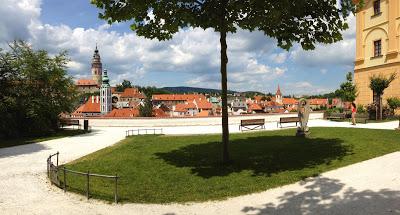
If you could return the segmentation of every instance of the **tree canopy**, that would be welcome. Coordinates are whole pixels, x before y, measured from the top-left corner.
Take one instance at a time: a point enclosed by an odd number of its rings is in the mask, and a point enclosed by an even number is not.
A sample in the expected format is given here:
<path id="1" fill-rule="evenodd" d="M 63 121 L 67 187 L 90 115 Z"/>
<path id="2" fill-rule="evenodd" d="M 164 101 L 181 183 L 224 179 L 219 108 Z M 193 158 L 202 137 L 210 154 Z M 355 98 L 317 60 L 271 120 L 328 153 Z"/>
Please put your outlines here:
<path id="1" fill-rule="evenodd" d="M 393 114 L 394 114 L 395 110 L 399 108 L 400 108 L 400 98 L 393 97 L 388 99 L 387 98 L 387 103 L 390 108 L 391 109 Z"/>
<path id="2" fill-rule="evenodd" d="M 396 78 L 396 74 L 394 73 L 389 76 L 390 77 L 385 77 L 382 75 L 375 75 L 370 78 L 370 87 L 373 91 L 375 93 L 378 95 L 383 95 L 385 89 L 389 87 L 392 81 L 393 82 Z"/>
<path id="3" fill-rule="evenodd" d="M 91 2 L 103 11 L 98 17 L 106 20 L 111 24 L 115 22 L 132 21 L 131 27 L 138 35 L 153 39 L 165 40 L 169 39 L 182 28 L 190 27 L 211 28 L 218 32 L 236 32 L 238 28 L 252 31 L 256 30 L 264 32 L 268 36 L 277 39 L 280 47 L 287 49 L 295 43 L 300 43 L 304 49 L 313 49 L 316 43 L 333 43 L 342 39 L 342 31 L 348 28 L 346 19 L 350 13 L 355 11 L 356 7 L 352 0 L 330 0 L 326 1 L 316 0 L 281 0 L 277 1 L 251 0 L 234 1 L 230 0 L 151 0 L 147 1 L 137 0 L 92 0 Z"/>
<path id="4" fill-rule="evenodd" d="M 49 132 L 58 128 L 59 116 L 62 112 L 71 112 L 77 99 L 75 86 L 71 78 L 67 77 L 66 66 L 68 59 L 64 51 L 52 58 L 44 49 L 36 51 L 23 42 L 15 42 L 9 45 L 9 49 L 5 50 L 0 50 L 0 90 L 0 114 L 0 137 L 28 136 L 32 136 Z"/>
<path id="5" fill-rule="evenodd" d="M 152 117 L 153 115 L 153 107 L 151 99 L 148 96 L 144 101 L 143 103 L 144 104 L 139 106 L 139 113 L 140 117 Z"/>
<path id="6" fill-rule="evenodd" d="M 376 119 L 378 120 L 382 120 L 383 116 L 382 103 L 382 96 L 384 92 L 385 89 L 389 87 L 392 82 L 396 79 L 396 73 L 394 73 L 389 76 L 390 77 L 386 77 L 381 74 L 370 77 L 370 88 L 374 93 L 376 95 L 374 103 L 375 103 L 376 111 Z"/>
<path id="7" fill-rule="evenodd" d="M 111 23 L 128 21 L 132 23 L 130 27 L 137 35 L 152 39 L 164 40 L 171 39 L 173 35 L 181 29 L 192 27 L 206 29 L 211 28 L 220 34 L 220 59 L 222 114 L 222 128 L 223 162 L 227 164 L 230 160 L 228 146 L 229 138 L 227 92 L 228 87 L 227 68 L 228 61 L 227 48 L 227 33 L 234 33 L 239 29 L 262 32 L 267 36 L 276 39 L 278 46 L 287 50 L 295 43 L 299 43 L 305 50 L 314 49 L 316 43 L 330 44 L 342 40 L 342 32 L 348 28 L 346 21 L 349 14 L 356 11 L 356 6 L 352 0 L 272 0 L 150 0 L 91 0 L 93 4 L 101 10 L 99 17 Z"/>
<path id="8" fill-rule="evenodd" d="M 357 88 L 353 81 L 353 74 L 352 72 L 348 72 L 346 76 L 346 82 L 345 82 L 340 85 L 340 89 L 339 89 L 334 93 L 338 96 L 344 101 L 347 102 L 354 102 L 357 96 L 358 92 Z"/>
<path id="9" fill-rule="evenodd" d="M 132 86 L 132 85 L 130 81 L 128 80 L 123 80 L 123 81 L 122 83 L 117 85 L 116 88 L 118 92 L 123 92 L 125 89 L 133 87 Z"/>

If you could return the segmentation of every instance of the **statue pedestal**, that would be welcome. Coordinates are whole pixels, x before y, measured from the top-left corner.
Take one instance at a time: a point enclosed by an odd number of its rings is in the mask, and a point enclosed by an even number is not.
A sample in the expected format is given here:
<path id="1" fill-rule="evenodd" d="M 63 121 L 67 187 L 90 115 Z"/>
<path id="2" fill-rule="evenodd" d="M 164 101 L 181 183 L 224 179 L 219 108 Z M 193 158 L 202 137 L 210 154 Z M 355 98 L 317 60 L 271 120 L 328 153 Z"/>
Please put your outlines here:
<path id="1" fill-rule="evenodd" d="M 309 136 L 310 132 L 308 127 L 306 127 L 303 131 L 303 129 L 299 127 L 296 133 L 296 137 L 305 137 Z"/>
<path id="2" fill-rule="evenodd" d="M 299 131 L 296 133 L 296 137 L 308 137 L 310 134 L 310 132 L 305 132 Z"/>

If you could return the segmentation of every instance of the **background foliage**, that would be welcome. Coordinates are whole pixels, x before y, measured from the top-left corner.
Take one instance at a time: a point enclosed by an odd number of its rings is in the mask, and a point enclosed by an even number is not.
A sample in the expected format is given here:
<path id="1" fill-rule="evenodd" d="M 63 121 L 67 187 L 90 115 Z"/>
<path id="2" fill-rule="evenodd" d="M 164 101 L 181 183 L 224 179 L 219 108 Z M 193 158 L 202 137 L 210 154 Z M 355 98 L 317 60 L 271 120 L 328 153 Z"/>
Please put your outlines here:
<path id="1" fill-rule="evenodd" d="M 72 110 L 76 100 L 76 90 L 71 78 L 67 77 L 66 68 L 66 64 L 68 60 L 66 53 L 62 52 L 52 58 L 45 50 L 34 50 L 27 44 L 21 41 L 16 42 L 9 44 L 9 49 L 5 50 L 0 50 L 0 90 L 0 128 L 0 137 L 10 137 L 43 135 L 58 129 L 59 114 L 63 112 L 68 112 Z"/>

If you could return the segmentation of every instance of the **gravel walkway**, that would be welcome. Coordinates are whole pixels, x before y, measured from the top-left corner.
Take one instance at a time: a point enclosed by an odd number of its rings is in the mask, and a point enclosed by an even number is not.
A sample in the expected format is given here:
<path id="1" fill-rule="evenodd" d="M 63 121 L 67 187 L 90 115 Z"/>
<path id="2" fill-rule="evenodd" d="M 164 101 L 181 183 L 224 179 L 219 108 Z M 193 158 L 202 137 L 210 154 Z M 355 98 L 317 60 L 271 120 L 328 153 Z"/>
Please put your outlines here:
<path id="1" fill-rule="evenodd" d="M 259 193 L 232 198 L 224 201 L 187 204 L 152 205 L 132 204 L 114 205 L 95 200 L 87 200 L 82 196 L 71 193 L 65 193 L 57 188 L 50 186 L 46 178 L 46 159 L 49 154 L 60 151 L 60 163 L 65 163 L 118 142 L 124 138 L 126 128 L 94 128 L 92 133 L 80 136 L 71 137 L 15 147 L 0 149 L 0 214 L 164 214 L 400 214 L 400 152 L 394 153 L 325 173 L 319 177 Z M 205 133 L 220 133 L 220 126 L 188 126 L 184 127 L 171 127 L 163 128 L 166 134 L 178 134 Z M 351 127 L 349 123 L 331 122 L 320 120 L 310 121 L 310 126 L 336 127 Z M 398 122 L 390 122 L 376 124 L 356 125 L 360 128 L 393 129 L 398 126 Z M 267 124 L 267 130 L 276 129 L 276 123 Z M 231 132 L 238 132 L 238 125 L 230 126 Z"/>

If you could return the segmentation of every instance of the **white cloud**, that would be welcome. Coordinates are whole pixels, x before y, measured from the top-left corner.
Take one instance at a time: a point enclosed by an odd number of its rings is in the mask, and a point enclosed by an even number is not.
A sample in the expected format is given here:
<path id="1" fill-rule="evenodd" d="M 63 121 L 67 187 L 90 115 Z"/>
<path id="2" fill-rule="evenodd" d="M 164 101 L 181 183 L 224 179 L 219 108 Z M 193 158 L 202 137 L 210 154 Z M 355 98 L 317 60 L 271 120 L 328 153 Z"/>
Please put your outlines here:
<path id="1" fill-rule="evenodd" d="M 16 39 L 20 39 L 25 40 L 29 38 L 29 31 L 28 27 L 33 22 L 39 18 L 41 9 L 40 8 L 41 0 L 9 0 L 2 3 L 0 7 L 0 43 L 10 41 Z"/>
<path id="2" fill-rule="evenodd" d="M 84 68 L 85 68 L 85 65 L 79 62 L 71 60 L 71 62 L 70 60 L 67 64 L 67 67 L 72 70 L 75 71 L 79 72 L 80 71 Z"/>
<path id="3" fill-rule="evenodd" d="M 309 51 L 304 51 L 301 47 L 297 45 L 291 52 L 291 57 L 296 64 L 310 67 L 329 66 L 338 66 L 336 65 L 352 67 L 355 56 L 355 43 L 356 45 L 355 37 L 356 29 L 355 18 L 352 14 L 348 20 L 350 28 L 343 33 L 343 40 L 339 42 L 334 44 L 326 45 L 320 44 L 316 46 L 315 50 Z"/>
<path id="4" fill-rule="evenodd" d="M 250 58 L 245 61 L 247 65 L 241 70 L 239 70 L 228 72 L 228 84 L 229 88 L 241 91 L 253 90 L 262 91 L 267 91 L 268 87 L 276 85 L 276 80 L 280 77 L 284 75 L 287 70 L 286 68 L 280 68 L 278 67 L 272 68 L 259 62 L 255 59 Z M 189 84 L 193 86 L 210 86 L 213 88 L 220 88 L 220 78 L 219 74 L 214 75 L 202 75 L 195 78 L 186 82 L 186 84 Z M 203 85 L 206 83 L 208 85 Z"/>
<path id="5" fill-rule="evenodd" d="M 276 54 L 272 54 L 271 56 L 271 60 L 274 60 L 272 61 L 278 64 L 281 64 L 285 62 L 287 60 L 288 54 L 287 52 L 283 52 Z"/>
<path id="6" fill-rule="evenodd" d="M 298 95 L 309 95 L 322 94 L 332 92 L 332 89 L 322 86 L 313 84 L 310 82 L 304 81 L 300 81 L 298 82 L 291 83 L 287 83 L 286 82 L 285 87 L 289 92 L 287 92 L 291 94 L 294 93 Z"/>
<path id="7" fill-rule="evenodd" d="M 77 78 L 90 76 L 90 64 L 95 44 L 98 43 L 103 64 L 103 68 L 108 69 L 111 80 L 113 84 L 128 78 L 137 84 L 144 84 L 139 80 L 151 73 L 159 73 L 173 74 L 178 78 L 191 76 L 195 77 L 185 82 L 194 86 L 220 88 L 220 54 L 219 35 L 211 29 L 206 30 L 189 28 L 178 32 L 172 40 L 160 42 L 139 37 L 134 33 L 120 33 L 112 30 L 108 24 L 103 24 L 96 28 L 72 28 L 67 25 L 51 25 L 43 23 L 40 19 L 40 0 L 8 0 L 10 3 L 0 5 L 0 43 L 19 38 L 27 40 L 36 48 L 46 49 L 49 53 L 54 54 L 66 49 L 72 61 L 68 64 L 70 74 Z M 323 65 L 327 68 L 331 65 L 350 65 L 354 57 L 354 37 L 355 31 L 354 17 L 349 24 L 352 28 L 344 33 L 345 41 L 329 46 L 318 45 L 316 50 L 311 52 L 304 52 L 297 46 L 289 53 L 277 48 L 275 39 L 267 38 L 262 32 L 251 32 L 240 30 L 234 34 L 228 34 L 228 55 L 229 59 L 228 70 L 229 85 L 231 89 L 240 90 L 256 90 L 263 91 L 271 88 L 276 89 L 276 80 L 285 76 L 288 72 L 285 64 L 292 60 L 298 65 L 317 66 Z M 148 82 L 164 85 L 161 74 L 159 79 Z M 282 64 L 276 68 L 267 63 Z"/>

